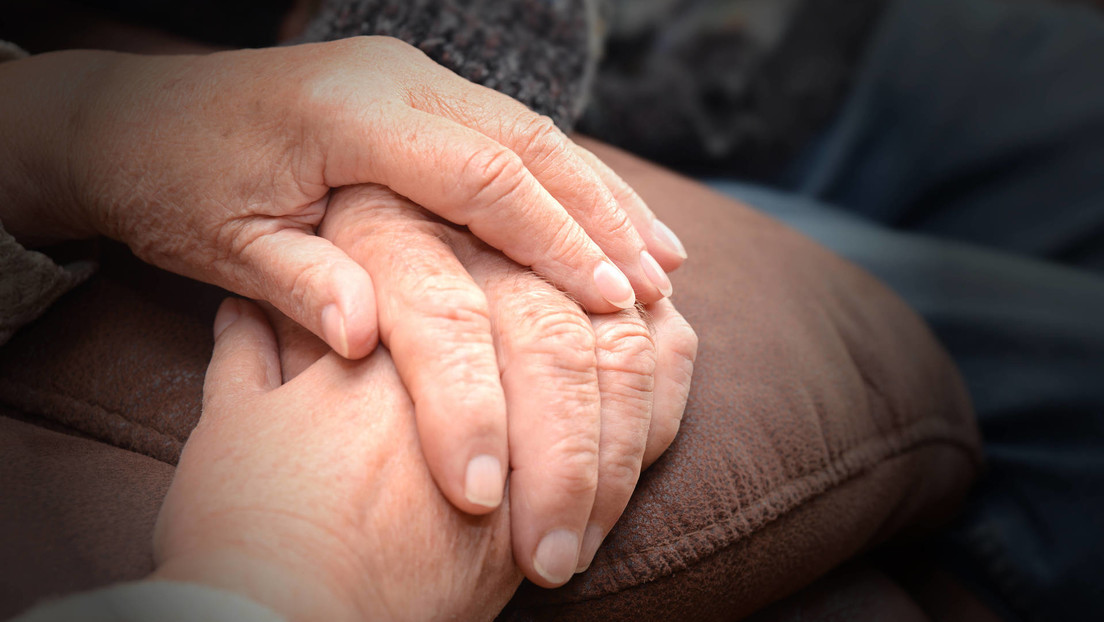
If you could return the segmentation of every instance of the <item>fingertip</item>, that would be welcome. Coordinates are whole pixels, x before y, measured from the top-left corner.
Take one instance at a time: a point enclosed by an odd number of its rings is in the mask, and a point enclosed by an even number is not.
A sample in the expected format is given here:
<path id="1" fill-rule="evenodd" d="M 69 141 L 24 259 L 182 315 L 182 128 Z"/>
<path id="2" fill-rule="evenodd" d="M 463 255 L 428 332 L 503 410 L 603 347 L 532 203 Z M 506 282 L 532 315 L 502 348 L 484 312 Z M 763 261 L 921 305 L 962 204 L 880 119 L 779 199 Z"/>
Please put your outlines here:
<path id="1" fill-rule="evenodd" d="M 546 534 L 541 540 L 534 553 L 532 561 L 533 569 L 546 584 L 546 587 L 557 587 L 567 582 L 575 573 L 579 563 L 580 539 L 577 533 L 569 529 L 554 529 Z"/>
<path id="2" fill-rule="evenodd" d="M 374 349 L 377 337 L 375 296 L 371 276 L 349 256 L 326 239 L 298 230 L 287 229 L 260 237 L 251 247 L 245 259 L 254 268 L 252 278 L 260 284 L 258 293 L 275 307 L 322 339 L 339 354 L 347 358 L 362 358 Z"/>
<path id="3" fill-rule="evenodd" d="M 657 243 L 656 254 L 663 260 L 665 270 L 673 270 L 689 257 L 683 244 L 671 228 L 657 218 L 652 221 L 652 236 Z"/>
<path id="4" fill-rule="evenodd" d="M 601 261 L 593 270 L 593 281 L 601 296 L 608 302 L 617 308 L 622 310 L 632 308 L 636 300 L 636 295 L 628 279 L 622 271 L 609 261 Z"/>
<path id="5" fill-rule="evenodd" d="M 217 341 L 227 328 L 241 316 L 241 308 L 239 302 L 234 297 L 227 297 L 221 304 L 216 314 L 213 326 L 214 339 Z"/>
<path id="6" fill-rule="evenodd" d="M 423 397 L 416 409 L 422 448 L 431 472 L 441 492 L 458 510 L 471 515 L 482 515 L 494 511 L 502 505 L 505 493 L 508 468 L 508 448 L 506 440 L 506 420 L 504 404 L 499 407 L 489 403 L 469 409 L 453 400 L 450 405 L 440 401 L 440 396 L 428 395 L 421 391 L 411 390 L 416 402 Z"/>
<path id="7" fill-rule="evenodd" d="M 275 336 L 264 312 L 255 304 L 242 299 L 228 298 L 221 305 L 215 320 L 215 344 L 208 370 L 204 389 L 205 399 L 213 395 L 231 395 L 274 388 L 280 385 L 279 358 Z"/>
<path id="8" fill-rule="evenodd" d="M 473 457 L 468 463 L 465 476 L 465 498 L 472 504 L 491 510 L 498 507 L 503 500 L 505 484 L 505 476 L 501 461 L 496 457 L 487 453 Z"/>
<path id="9" fill-rule="evenodd" d="M 344 304 L 333 302 L 324 306 L 321 313 L 321 320 L 322 337 L 331 348 L 346 359 L 360 359 L 371 353 L 378 343 L 378 328 L 372 285 L 365 272 L 365 283 L 347 288 L 353 295 L 347 297 L 353 300 Z"/>
<path id="10" fill-rule="evenodd" d="M 338 353 L 347 358 L 349 354 L 348 342 L 345 319 L 343 314 L 336 304 L 330 304 L 324 307 L 321 316 L 322 331 L 324 340 Z"/>
<path id="11" fill-rule="evenodd" d="M 601 526 L 591 523 L 585 530 L 581 548 L 577 567 L 575 572 L 580 573 L 586 571 L 591 565 L 596 554 L 606 535 L 606 531 Z"/>
<path id="12" fill-rule="evenodd" d="M 645 274 L 652 283 L 659 291 L 663 298 L 671 297 L 673 291 L 673 286 L 669 278 L 664 270 L 654 256 L 646 250 L 641 252 L 641 265 Z"/>
<path id="13" fill-rule="evenodd" d="M 350 319 L 346 321 L 348 353 L 345 357 L 352 360 L 356 360 L 366 357 L 374 351 L 379 342 L 378 327 L 374 312 L 371 317 L 360 319 L 355 315 Z"/>

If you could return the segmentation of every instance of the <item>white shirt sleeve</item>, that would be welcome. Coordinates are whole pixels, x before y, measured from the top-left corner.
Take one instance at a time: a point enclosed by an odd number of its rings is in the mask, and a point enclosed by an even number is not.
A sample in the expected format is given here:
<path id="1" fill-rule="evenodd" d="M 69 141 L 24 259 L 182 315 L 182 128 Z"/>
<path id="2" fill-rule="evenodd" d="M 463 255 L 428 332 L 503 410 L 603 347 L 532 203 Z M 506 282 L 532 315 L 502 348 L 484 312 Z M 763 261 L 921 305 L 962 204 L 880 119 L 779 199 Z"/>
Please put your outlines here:
<path id="1" fill-rule="evenodd" d="M 9 622 L 286 622 L 283 618 L 266 608 L 240 595 L 199 585 L 165 581 L 144 581 L 118 585 L 90 592 L 78 594 L 43 603 L 15 618 Z"/>

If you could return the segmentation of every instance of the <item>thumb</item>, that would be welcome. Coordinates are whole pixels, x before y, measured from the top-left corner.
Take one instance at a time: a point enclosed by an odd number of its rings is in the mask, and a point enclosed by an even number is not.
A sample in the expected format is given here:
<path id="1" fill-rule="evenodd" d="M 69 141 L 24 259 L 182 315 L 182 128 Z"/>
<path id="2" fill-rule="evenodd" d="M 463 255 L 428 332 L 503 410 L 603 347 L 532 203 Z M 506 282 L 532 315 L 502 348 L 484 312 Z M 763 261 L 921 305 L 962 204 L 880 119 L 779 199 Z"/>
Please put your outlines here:
<path id="1" fill-rule="evenodd" d="M 356 359 L 366 356 L 375 348 L 378 338 L 375 298 L 372 280 L 367 271 L 329 241 L 306 231 L 295 229 L 283 229 L 259 237 L 244 250 L 242 255 L 247 275 L 231 275 L 231 280 L 245 281 L 253 287 L 237 287 L 238 291 L 254 292 L 292 319 L 323 339 L 328 345 L 345 358 Z"/>
<path id="2" fill-rule="evenodd" d="M 276 338 L 266 317 L 256 304 L 241 299 L 227 298 L 220 307 L 214 322 L 215 346 L 207 372 L 204 389 L 205 412 L 218 409 L 216 404 L 224 402 L 233 402 L 250 395 L 274 389 L 281 385 L 281 374 Z"/>

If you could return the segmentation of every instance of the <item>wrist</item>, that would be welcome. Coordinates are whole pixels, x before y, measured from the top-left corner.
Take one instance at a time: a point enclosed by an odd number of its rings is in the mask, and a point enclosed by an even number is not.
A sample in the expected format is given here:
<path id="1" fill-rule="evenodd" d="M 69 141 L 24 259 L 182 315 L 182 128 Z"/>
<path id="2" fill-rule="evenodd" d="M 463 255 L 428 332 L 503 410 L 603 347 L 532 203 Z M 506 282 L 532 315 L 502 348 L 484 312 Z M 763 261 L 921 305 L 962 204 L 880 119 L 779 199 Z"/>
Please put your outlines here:
<path id="1" fill-rule="evenodd" d="M 211 552 L 195 553 L 176 557 L 161 564 L 148 579 L 154 581 L 172 581 L 200 585 L 240 595 L 275 612 L 290 622 L 309 620 L 324 620 L 338 622 L 358 620 L 364 618 L 338 591 L 321 579 L 318 573 L 297 571 L 278 561 L 264 559 L 228 548 Z"/>
<path id="2" fill-rule="evenodd" d="M 78 128 L 82 122 L 84 92 L 107 61 L 104 53 L 79 51 L 46 54 L 0 64 L 0 85 L 6 96 L 0 99 L 0 218 L 6 230 L 27 247 L 67 240 L 91 237 L 97 230 L 75 190 L 73 169 L 79 165 L 74 159 Z"/>

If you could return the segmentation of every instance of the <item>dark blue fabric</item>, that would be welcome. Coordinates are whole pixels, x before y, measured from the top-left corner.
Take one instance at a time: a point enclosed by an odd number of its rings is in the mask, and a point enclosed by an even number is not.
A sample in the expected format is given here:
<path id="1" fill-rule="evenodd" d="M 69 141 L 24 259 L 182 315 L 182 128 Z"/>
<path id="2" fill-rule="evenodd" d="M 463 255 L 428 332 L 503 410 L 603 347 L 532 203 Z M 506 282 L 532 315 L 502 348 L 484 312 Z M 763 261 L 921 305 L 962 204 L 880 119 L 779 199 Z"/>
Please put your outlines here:
<path id="1" fill-rule="evenodd" d="M 1104 620 L 1104 274 L 1104 35 L 1104 18 L 1092 10 L 1006 0 L 896 0 L 883 16 L 847 105 L 821 139 L 796 162 L 779 190 L 719 181 L 713 185 L 785 221 L 880 277 L 924 315 L 960 366 L 976 404 L 989 466 L 957 523 L 933 544 L 959 571 L 1001 602 L 999 609 L 1022 620 Z"/>
<path id="2" fill-rule="evenodd" d="M 866 62 L 837 121 L 789 173 L 784 185 L 807 196 L 849 209 L 879 223 L 988 245 L 1021 253 L 1104 268 L 1104 84 L 1104 17 L 1092 8 L 1022 0 L 899 0 L 890 4 L 867 52 Z"/>

